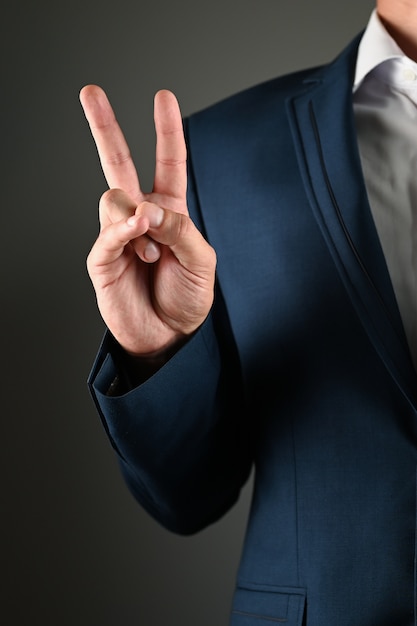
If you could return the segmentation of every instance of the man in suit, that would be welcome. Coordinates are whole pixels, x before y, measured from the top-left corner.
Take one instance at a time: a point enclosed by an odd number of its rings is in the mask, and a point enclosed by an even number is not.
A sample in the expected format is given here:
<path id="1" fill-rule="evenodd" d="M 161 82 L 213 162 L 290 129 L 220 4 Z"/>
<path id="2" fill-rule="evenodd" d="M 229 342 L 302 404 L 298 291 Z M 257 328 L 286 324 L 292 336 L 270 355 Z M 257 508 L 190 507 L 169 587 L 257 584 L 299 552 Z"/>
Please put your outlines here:
<path id="1" fill-rule="evenodd" d="M 285 623 L 291 626 L 408 626 L 417 623 L 415 600 L 417 391 L 416 298 L 416 180 L 417 2 L 408 0 L 380 0 L 366 30 L 330 65 L 268 81 L 190 117 L 183 124 L 175 97 L 165 90 L 155 96 L 156 154 L 155 182 L 152 193 L 143 193 L 124 138 L 104 93 L 96 86 L 85 87 L 80 96 L 95 139 L 109 186 L 100 203 L 101 231 L 87 262 L 100 310 L 108 329 L 90 377 L 92 393 L 132 494 L 159 522 L 178 533 L 193 533 L 220 518 L 234 504 L 253 466 L 255 470 L 254 494 L 231 614 L 232 626 Z"/>

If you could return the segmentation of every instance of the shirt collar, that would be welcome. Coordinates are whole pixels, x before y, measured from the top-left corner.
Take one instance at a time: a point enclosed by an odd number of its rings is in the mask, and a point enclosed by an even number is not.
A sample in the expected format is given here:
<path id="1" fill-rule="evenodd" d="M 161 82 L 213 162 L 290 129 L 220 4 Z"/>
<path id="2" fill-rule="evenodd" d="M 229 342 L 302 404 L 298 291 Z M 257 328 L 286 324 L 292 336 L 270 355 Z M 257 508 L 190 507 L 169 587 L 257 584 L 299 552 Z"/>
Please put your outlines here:
<path id="1" fill-rule="evenodd" d="M 355 91 L 366 76 L 377 66 L 389 59 L 396 58 L 404 58 L 405 56 L 400 48 L 384 27 L 375 8 L 371 15 L 366 29 L 359 45 L 354 84 L 353 91 Z"/>

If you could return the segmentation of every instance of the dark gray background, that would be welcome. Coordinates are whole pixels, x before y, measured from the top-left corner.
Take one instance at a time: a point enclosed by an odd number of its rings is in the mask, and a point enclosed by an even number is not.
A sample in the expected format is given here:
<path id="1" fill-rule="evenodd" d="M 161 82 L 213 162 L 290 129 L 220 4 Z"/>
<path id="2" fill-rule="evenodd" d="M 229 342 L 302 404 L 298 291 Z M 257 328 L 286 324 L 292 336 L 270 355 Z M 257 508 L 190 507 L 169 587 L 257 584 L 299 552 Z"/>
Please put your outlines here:
<path id="1" fill-rule="evenodd" d="M 365 24 L 373 4 L 370 0 L 329 1 L 293 0 L 285 4 L 276 0 L 215 0 L 204 2 L 155 0 L 147 2 L 71 0 L 67 3 L 29 0 L 6 4 L 0 22 L 2 151 L 1 236 L 1 475 L 2 479 L 0 621 L 8 625 L 71 626 L 226 626 L 250 496 L 250 484 L 238 505 L 223 521 L 192 538 L 176 537 L 158 526 L 136 505 L 120 478 L 116 462 L 84 384 L 103 330 L 85 269 L 85 258 L 97 231 L 97 202 L 105 187 L 89 132 L 78 99 L 79 89 L 88 82 L 100 83 L 108 92 L 128 137 L 145 187 L 150 185 L 153 163 L 152 99 L 157 88 L 174 89 L 186 115 L 238 90 L 284 72 L 330 60 Z"/>

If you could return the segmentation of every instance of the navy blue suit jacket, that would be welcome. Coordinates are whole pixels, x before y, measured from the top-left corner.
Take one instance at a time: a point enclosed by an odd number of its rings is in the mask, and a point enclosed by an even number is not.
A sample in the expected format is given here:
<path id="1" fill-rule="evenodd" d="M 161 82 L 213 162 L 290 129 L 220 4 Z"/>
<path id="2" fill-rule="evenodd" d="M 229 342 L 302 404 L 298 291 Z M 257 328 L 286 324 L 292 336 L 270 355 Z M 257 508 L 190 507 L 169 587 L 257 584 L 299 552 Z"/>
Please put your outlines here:
<path id="1" fill-rule="evenodd" d="M 193 533 L 220 518 L 233 504 L 254 466 L 254 494 L 231 615 L 232 626 L 249 626 L 284 623 L 290 626 L 407 626 L 415 623 L 416 445 L 417 381 L 384 257 L 371 215 L 359 159 L 352 105 L 352 85 L 358 39 L 329 66 L 285 76 L 255 87 L 190 117 L 185 121 L 189 153 L 189 207 L 193 218 L 218 253 L 218 274 L 214 308 L 202 328 L 163 368 L 142 386 L 112 398 L 105 393 L 120 368 L 118 350 L 109 334 L 105 339 L 90 377 L 92 392 L 132 493 L 157 520 L 177 533 Z"/>

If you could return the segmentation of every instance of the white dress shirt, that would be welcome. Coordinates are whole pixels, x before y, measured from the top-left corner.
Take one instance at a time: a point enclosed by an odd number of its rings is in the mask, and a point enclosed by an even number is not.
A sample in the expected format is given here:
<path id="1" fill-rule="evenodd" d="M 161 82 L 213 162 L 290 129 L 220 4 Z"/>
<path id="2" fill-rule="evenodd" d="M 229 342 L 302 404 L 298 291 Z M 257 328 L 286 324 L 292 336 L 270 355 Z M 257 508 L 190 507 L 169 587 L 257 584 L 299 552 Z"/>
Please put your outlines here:
<path id="1" fill-rule="evenodd" d="M 354 107 L 360 154 L 371 210 L 384 253 L 414 363 L 417 370 L 417 64 L 406 56 L 387 32 L 374 10 L 359 47 L 354 86 Z"/>

